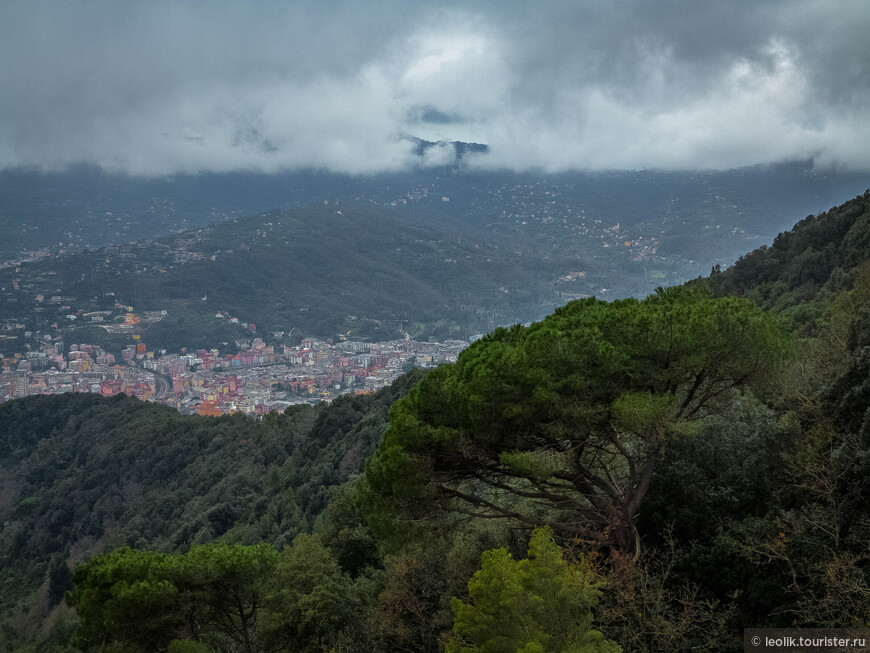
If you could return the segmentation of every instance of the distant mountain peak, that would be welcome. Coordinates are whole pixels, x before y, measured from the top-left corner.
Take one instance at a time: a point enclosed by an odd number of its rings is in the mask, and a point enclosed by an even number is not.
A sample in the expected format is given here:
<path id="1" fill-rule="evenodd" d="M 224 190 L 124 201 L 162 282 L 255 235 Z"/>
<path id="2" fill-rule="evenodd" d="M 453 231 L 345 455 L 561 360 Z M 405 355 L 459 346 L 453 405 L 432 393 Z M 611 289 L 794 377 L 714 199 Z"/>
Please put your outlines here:
<path id="1" fill-rule="evenodd" d="M 480 155 L 489 153 L 489 146 L 485 144 L 456 141 L 430 141 L 412 136 L 403 136 L 402 139 L 410 141 L 415 144 L 414 152 L 425 165 L 444 165 L 452 167 L 460 167 L 468 155 Z"/>

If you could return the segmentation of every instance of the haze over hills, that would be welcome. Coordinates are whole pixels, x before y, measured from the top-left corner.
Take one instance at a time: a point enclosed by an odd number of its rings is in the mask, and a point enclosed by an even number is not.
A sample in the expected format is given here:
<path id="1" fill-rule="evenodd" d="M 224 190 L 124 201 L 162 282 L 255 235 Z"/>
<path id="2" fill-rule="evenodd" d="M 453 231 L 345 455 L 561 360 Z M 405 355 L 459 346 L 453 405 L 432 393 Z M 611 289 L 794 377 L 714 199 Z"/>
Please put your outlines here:
<path id="1" fill-rule="evenodd" d="M 429 211 L 436 227 L 446 225 L 478 229 L 494 223 L 503 229 L 519 229 L 543 218 L 553 202 L 571 214 L 585 214 L 612 224 L 648 225 L 646 230 L 668 236 L 663 246 L 690 258 L 709 257 L 712 244 L 719 263 L 725 263 L 787 227 L 794 216 L 815 213 L 863 190 L 868 184 L 866 174 L 814 170 L 812 162 L 762 166 L 718 172 L 666 172 L 653 170 L 547 174 L 481 170 L 464 164 L 461 152 L 485 148 L 466 143 L 439 144 L 421 141 L 420 148 L 445 150 L 452 165 L 422 167 L 399 173 L 355 176 L 312 170 L 265 174 L 252 172 L 210 173 L 147 178 L 107 173 L 94 166 L 74 166 L 63 172 L 43 172 L 21 169 L 0 170 L 0 219 L 5 237 L 0 245 L 0 262 L 25 256 L 24 252 L 43 249 L 56 253 L 154 237 L 268 210 L 297 208 L 324 201 L 362 201 L 382 206 L 410 202 Z M 738 229 L 759 241 L 738 240 L 731 244 L 704 228 Z M 558 192 L 559 199 L 543 197 L 546 191 Z"/>
<path id="2" fill-rule="evenodd" d="M 67 252 L 0 269 L 4 308 L 3 350 L 7 355 L 65 332 L 67 341 L 94 342 L 119 351 L 123 337 L 109 337 L 103 325 L 88 327 L 67 316 L 132 305 L 136 311 L 168 311 L 168 317 L 147 330 L 151 345 L 175 351 L 182 346 L 210 346 L 238 338 L 238 330 L 218 323 L 217 312 L 257 325 L 268 340 L 272 332 L 382 340 L 402 337 L 466 338 L 504 324 L 535 320 L 570 298 L 594 295 L 605 297 L 644 296 L 660 285 L 674 284 L 698 275 L 761 239 L 759 221 L 770 203 L 760 199 L 778 183 L 780 192 L 801 189 L 803 202 L 822 201 L 808 194 L 858 182 L 858 178 L 828 178 L 795 167 L 694 176 L 643 172 L 578 177 L 519 177 L 497 174 L 443 173 L 427 180 L 404 176 L 393 182 L 418 186 L 378 186 L 378 199 L 357 195 L 352 202 L 330 198 L 308 208 L 229 219 L 160 239 Z M 742 207 L 732 202 L 735 195 L 745 198 Z M 349 178 L 347 183 L 372 184 Z"/>
<path id="3" fill-rule="evenodd" d="M 549 174 L 475 170 L 464 163 L 465 155 L 486 156 L 484 146 L 461 143 L 441 144 L 419 141 L 420 150 L 444 150 L 453 165 L 371 176 L 347 176 L 322 171 L 183 175 L 150 179 L 108 174 L 96 168 L 78 167 L 59 174 L 9 170 L 0 173 L 5 256 L 28 263 L 0 266 L 4 307 L 2 352 L 10 354 L 65 329 L 82 330 L 65 316 L 101 310 L 118 302 L 139 310 L 168 310 L 168 318 L 147 333 L 153 345 L 172 349 L 233 341 L 236 331 L 216 324 L 214 314 L 225 311 L 265 333 L 388 339 L 408 333 L 415 337 L 468 337 L 503 324 L 538 319 L 567 299 L 591 295 L 606 297 L 643 296 L 659 285 L 676 284 L 723 264 L 779 232 L 796 215 L 814 212 L 867 187 L 866 175 L 814 171 L 809 163 L 696 173 L 649 171 Z M 99 342 L 116 351 L 122 343 L 97 326 L 66 338 Z M 67 298 L 44 306 L 37 296 Z"/>

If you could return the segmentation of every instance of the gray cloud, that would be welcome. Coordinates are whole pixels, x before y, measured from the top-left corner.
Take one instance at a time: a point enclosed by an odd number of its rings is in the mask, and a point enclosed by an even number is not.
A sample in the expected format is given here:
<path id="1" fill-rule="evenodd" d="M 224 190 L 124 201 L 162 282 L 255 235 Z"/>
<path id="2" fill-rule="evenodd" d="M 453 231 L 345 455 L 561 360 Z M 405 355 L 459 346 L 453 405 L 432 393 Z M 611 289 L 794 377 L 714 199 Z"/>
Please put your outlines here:
<path id="1" fill-rule="evenodd" d="M 476 164 L 550 170 L 651 167 L 674 168 L 723 168 L 815 156 L 816 163 L 870 171 L 870 14 L 864 0 L 731 0 L 706 4 L 684 0 L 572 2 L 426 2 L 392 0 L 373 4 L 339 1 L 303 8 L 302 3 L 169 1 L 138 2 L 6 0 L 0 7 L 0 168 L 20 165 L 53 168 L 84 161 L 135 174 L 319 167 L 354 173 L 401 169 L 416 162 L 413 142 L 404 137 L 486 142 L 492 151 Z M 424 164 L 441 164 L 443 151 L 431 150 Z"/>

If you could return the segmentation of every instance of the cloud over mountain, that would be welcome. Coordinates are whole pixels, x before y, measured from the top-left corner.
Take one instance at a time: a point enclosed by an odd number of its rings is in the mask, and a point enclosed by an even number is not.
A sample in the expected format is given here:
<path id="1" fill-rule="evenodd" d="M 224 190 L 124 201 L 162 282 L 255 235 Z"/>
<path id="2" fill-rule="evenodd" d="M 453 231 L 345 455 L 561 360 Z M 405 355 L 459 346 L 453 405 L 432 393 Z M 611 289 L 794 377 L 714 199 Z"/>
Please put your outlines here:
<path id="1" fill-rule="evenodd" d="M 57 168 L 80 160 L 135 174 L 317 167 L 357 174 L 420 165 L 411 137 L 488 143 L 491 151 L 471 164 L 552 170 L 649 167 L 718 168 L 811 157 L 818 163 L 870 171 L 870 40 L 870 14 L 861 0 L 788 0 L 688 3 L 678 0 L 611 2 L 379 2 L 374 5 L 337 1 L 319 8 L 292 3 L 47 1 L 6 0 L 0 9 L 0 165 Z M 441 163 L 434 151 L 426 163 Z"/>

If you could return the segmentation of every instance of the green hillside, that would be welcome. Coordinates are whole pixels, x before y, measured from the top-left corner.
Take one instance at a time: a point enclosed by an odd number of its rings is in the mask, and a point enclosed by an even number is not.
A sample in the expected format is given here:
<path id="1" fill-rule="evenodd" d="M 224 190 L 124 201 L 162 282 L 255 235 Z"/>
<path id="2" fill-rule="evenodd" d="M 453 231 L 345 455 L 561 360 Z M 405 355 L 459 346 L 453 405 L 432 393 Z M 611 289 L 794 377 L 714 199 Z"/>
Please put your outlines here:
<path id="1" fill-rule="evenodd" d="M 341 398 L 328 406 L 302 406 L 257 420 L 239 414 L 216 419 L 179 415 L 176 410 L 120 396 L 110 399 L 78 394 L 30 397 L 0 405 L 0 472 L 1 574 L 6 581 L 0 589 L 3 640 L 9 646 L 45 618 L 62 600 L 69 581 L 69 569 L 95 553 L 125 545 L 165 552 L 179 551 L 216 539 L 247 544 L 264 541 L 280 547 L 292 541 L 297 534 L 310 531 L 339 486 L 361 470 L 364 458 L 377 446 L 390 403 L 416 381 L 420 374 L 410 374 L 376 395 Z"/>
<path id="2" fill-rule="evenodd" d="M 43 345 L 45 337 L 98 344 L 114 354 L 130 341 L 126 334 L 109 333 L 80 315 L 100 311 L 115 312 L 105 322 L 124 318 L 116 303 L 142 310 L 168 311 L 165 318 L 142 334 L 152 348 L 232 348 L 244 330 L 214 317 L 220 311 L 256 327 L 259 335 L 273 341 L 273 333 L 378 340 L 400 337 L 404 330 L 419 338 L 463 338 L 517 322 L 537 320 L 568 300 L 585 297 L 644 297 L 660 285 L 678 284 L 720 263 L 726 263 L 776 233 L 796 211 L 813 210 L 859 186 L 860 175 L 827 176 L 799 164 L 700 174 L 647 171 L 550 175 L 440 170 L 363 179 L 308 172 L 276 176 L 236 175 L 142 181 L 83 170 L 47 175 L 19 172 L 0 175 L 0 194 L 10 202 L 0 215 L 12 247 L 22 231 L 53 246 L 16 263 L 0 264 L 0 353 L 10 355 Z M 283 208 L 259 214 L 267 205 Z"/>
<path id="3" fill-rule="evenodd" d="M 710 287 L 718 294 L 736 294 L 749 297 L 767 308 L 782 310 L 813 300 L 820 295 L 829 297 L 839 292 L 853 287 L 860 268 L 870 260 L 870 190 L 852 201 L 815 216 L 811 215 L 796 224 L 790 231 L 779 234 L 770 246 L 765 246 L 743 256 L 732 266 L 725 271 L 715 270 L 708 280 Z"/>
<path id="4" fill-rule="evenodd" d="M 464 350 L 457 363 L 397 382 L 392 390 L 256 420 L 239 417 L 197 419 L 127 399 L 104 400 L 89 396 L 30 398 L 0 406 L 3 482 L 4 635 L 7 645 L 38 651 L 563 651 L 638 652 L 741 651 L 745 627 L 869 627 L 870 482 L 870 263 L 867 258 L 868 194 L 811 219 L 727 269 L 683 287 L 664 289 L 645 299 L 573 301 L 536 324 L 497 330 Z"/>
<path id="5" fill-rule="evenodd" d="M 137 312 L 167 310 L 166 318 L 141 333 L 153 348 L 209 347 L 242 336 L 242 328 L 228 325 L 230 316 L 245 324 L 253 323 L 267 339 L 273 331 L 323 337 L 350 336 L 358 339 L 389 340 L 410 329 L 416 337 L 457 338 L 489 330 L 500 324 L 528 320 L 548 312 L 560 302 L 554 283 L 557 264 L 530 245 L 524 256 L 503 244 L 472 240 L 428 225 L 425 219 L 369 207 L 343 205 L 339 208 L 323 206 L 242 219 L 164 239 L 82 253 L 0 270 L 0 276 L 10 328 L 19 323 L 37 337 L 62 331 L 70 341 L 99 342 L 116 351 L 124 338 L 68 319 L 69 312 L 112 310 L 117 301 Z M 62 297 L 52 305 L 35 297 Z"/>
<path id="6" fill-rule="evenodd" d="M 754 239 L 771 237 L 793 217 L 829 206 L 832 201 L 866 188 L 866 174 L 815 170 L 812 161 L 705 172 L 636 171 L 545 173 L 422 167 L 402 172 L 353 177 L 321 170 L 295 170 L 269 174 L 250 172 L 183 174 L 146 178 L 107 172 L 95 166 L 77 165 L 53 173 L 29 169 L 0 170 L 0 224 L 5 238 L 0 243 L 0 263 L 23 256 L 24 250 L 79 251 L 171 234 L 274 209 L 287 210 L 324 202 L 364 202 L 381 208 L 395 202 L 403 209 L 416 207 L 431 213 L 440 229 L 461 224 L 479 231 L 538 232 L 554 208 L 603 220 L 609 226 L 618 221 L 627 224 L 647 223 L 647 229 L 661 237 L 670 254 L 708 261 L 711 254 L 726 261 L 758 242 L 728 235 L 736 226 Z M 454 143 L 457 154 L 476 149 L 474 144 Z M 432 144 L 420 143 L 421 151 Z"/>

